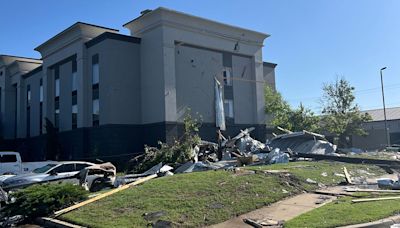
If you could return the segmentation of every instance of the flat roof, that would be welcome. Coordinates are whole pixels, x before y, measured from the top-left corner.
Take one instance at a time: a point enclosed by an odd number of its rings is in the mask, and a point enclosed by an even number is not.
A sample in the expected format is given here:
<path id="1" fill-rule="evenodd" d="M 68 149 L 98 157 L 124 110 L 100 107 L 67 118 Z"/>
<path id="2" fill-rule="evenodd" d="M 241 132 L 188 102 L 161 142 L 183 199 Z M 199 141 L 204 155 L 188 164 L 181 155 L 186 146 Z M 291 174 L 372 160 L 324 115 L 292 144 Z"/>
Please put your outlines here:
<path id="1" fill-rule="evenodd" d="M 361 113 L 367 113 L 372 117 L 372 121 L 384 121 L 384 115 L 383 108 L 381 109 L 377 109 L 361 111 Z M 400 119 L 400 107 L 393 107 L 391 108 L 386 108 L 386 119 L 389 120 L 395 120 Z"/>

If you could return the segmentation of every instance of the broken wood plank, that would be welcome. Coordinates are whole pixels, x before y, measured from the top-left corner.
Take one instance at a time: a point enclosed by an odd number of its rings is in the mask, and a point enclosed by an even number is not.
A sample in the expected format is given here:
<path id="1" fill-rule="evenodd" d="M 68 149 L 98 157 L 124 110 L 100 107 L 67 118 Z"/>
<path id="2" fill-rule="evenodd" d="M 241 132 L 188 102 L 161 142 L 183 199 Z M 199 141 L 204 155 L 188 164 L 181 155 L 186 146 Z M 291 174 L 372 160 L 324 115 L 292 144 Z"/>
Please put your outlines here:
<path id="1" fill-rule="evenodd" d="M 393 200 L 400 199 L 400 196 L 395 196 L 397 197 L 386 197 L 376 198 L 372 198 L 358 199 L 352 200 L 353 203 L 364 202 L 380 201 L 387 200 Z"/>
<path id="2" fill-rule="evenodd" d="M 263 226 L 257 222 L 251 219 L 246 218 L 242 220 L 244 221 L 242 222 L 246 222 L 245 223 L 250 225 L 256 228 L 263 228 Z"/>
<path id="3" fill-rule="evenodd" d="M 344 191 L 349 192 L 369 192 L 386 193 L 396 193 L 400 194 L 400 190 L 391 190 L 375 189 L 347 189 Z"/>
<path id="4" fill-rule="evenodd" d="M 319 190 L 315 190 L 314 193 L 323 195 L 338 196 L 353 196 L 353 194 L 352 193 L 340 192 L 329 191 Z"/>
<path id="5" fill-rule="evenodd" d="M 283 128 L 279 126 L 277 126 L 277 129 L 289 134 L 293 133 L 293 132 L 287 129 Z"/>
<path id="6" fill-rule="evenodd" d="M 63 214 L 79 208 L 83 206 L 91 203 L 111 195 L 129 188 L 129 187 L 138 185 L 152 179 L 157 177 L 157 174 L 153 174 L 153 175 L 148 176 L 140 179 L 134 182 L 124 185 L 123 186 L 112 190 L 103 194 L 101 194 L 95 197 L 91 198 L 87 200 L 74 205 L 55 212 L 55 214 L 54 212 L 55 217 L 59 216 Z"/>
<path id="7" fill-rule="evenodd" d="M 346 167 L 343 167 L 344 175 L 345 173 L 346 182 L 349 184 L 353 184 L 351 180 L 351 178 L 348 172 Z"/>

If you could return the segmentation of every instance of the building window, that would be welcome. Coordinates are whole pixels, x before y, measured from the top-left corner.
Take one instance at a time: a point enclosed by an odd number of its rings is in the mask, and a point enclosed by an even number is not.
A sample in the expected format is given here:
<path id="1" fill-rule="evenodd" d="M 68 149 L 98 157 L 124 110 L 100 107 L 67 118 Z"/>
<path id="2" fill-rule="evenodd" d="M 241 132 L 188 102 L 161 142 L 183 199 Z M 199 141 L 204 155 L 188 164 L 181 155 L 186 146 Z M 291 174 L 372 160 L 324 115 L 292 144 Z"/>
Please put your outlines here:
<path id="1" fill-rule="evenodd" d="M 59 71 L 59 67 L 57 66 L 54 71 L 55 71 L 54 76 L 55 74 L 55 97 L 61 96 L 60 95 L 60 84 Z"/>
<path id="2" fill-rule="evenodd" d="M 43 80 L 41 77 L 40 81 L 39 94 L 39 102 L 40 100 L 39 107 L 39 134 L 42 134 L 43 132 Z"/>
<path id="3" fill-rule="evenodd" d="M 76 129 L 77 127 L 77 117 L 78 111 L 78 107 L 75 103 L 75 105 L 72 105 L 72 129 Z"/>
<path id="4" fill-rule="evenodd" d="M 42 102 L 43 102 L 43 81 L 41 78 L 40 80 L 39 95 L 39 101 Z"/>
<path id="5" fill-rule="evenodd" d="M 27 106 L 30 106 L 31 102 L 31 90 L 30 85 L 27 85 Z"/>
<path id="6" fill-rule="evenodd" d="M 73 60 L 72 63 L 72 91 L 77 91 L 78 86 L 77 75 L 77 64 L 76 60 Z"/>
<path id="7" fill-rule="evenodd" d="M 93 126 L 99 126 L 99 100 L 97 99 L 95 101 L 94 99 L 92 103 L 93 113 Z"/>
<path id="8" fill-rule="evenodd" d="M 72 129 L 76 129 L 77 127 L 77 117 L 78 113 L 77 96 L 78 83 L 77 80 L 77 64 L 76 60 L 73 60 L 72 63 Z"/>
<path id="9" fill-rule="evenodd" d="M 54 92 L 55 96 L 54 103 L 54 126 L 57 132 L 59 129 L 59 124 L 60 118 L 59 120 L 60 109 L 59 105 L 60 106 L 59 102 L 60 98 L 60 83 L 59 66 L 56 66 L 54 70 L 54 75 L 55 83 Z"/>
<path id="10" fill-rule="evenodd" d="M 226 86 L 232 86 L 232 79 L 231 68 L 227 67 L 223 70 L 223 74 L 224 84 Z"/>
<path id="11" fill-rule="evenodd" d="M 228 119 L 232 119 L 234 118 L 233 105 L 233 100 L 231 99 L 225 99 L 224 102 L 224 107 L 225 117 Z"/>
<path id="12" fill-rule="evenodd" d="M 93 126 L 99 126 L 99 78 L 99 57 L 97 53 L 96 55 L 92 56 L 92 122 Z"/>
<path id="13" fill-rule="evenodd" d="M 92 84 L 98 84 L 99 82 L 99 55 L 97 54 L 92 57 Z"/>

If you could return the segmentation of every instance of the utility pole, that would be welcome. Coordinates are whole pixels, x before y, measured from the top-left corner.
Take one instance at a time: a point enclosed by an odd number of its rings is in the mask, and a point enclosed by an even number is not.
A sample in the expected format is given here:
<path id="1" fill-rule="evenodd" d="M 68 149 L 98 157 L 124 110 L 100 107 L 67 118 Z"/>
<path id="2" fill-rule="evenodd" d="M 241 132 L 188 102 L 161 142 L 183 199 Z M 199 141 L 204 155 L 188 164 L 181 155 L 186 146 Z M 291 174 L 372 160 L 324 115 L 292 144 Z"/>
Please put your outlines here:
<path id="1" fill-rule="evenodd" d="M 387 126 L 386 110 L 385 105 L 384 91 L 383 80 L 383 76 L 382 71 L 386 69 L 386 67 L 384 67 L 380 69 L 381 84 L 382 94 L 383 106 L 384 116 L 384 120 L 385 128 L 386 138 L 387 146 L 390 146 L 390 141 L 389 130 Z"/>

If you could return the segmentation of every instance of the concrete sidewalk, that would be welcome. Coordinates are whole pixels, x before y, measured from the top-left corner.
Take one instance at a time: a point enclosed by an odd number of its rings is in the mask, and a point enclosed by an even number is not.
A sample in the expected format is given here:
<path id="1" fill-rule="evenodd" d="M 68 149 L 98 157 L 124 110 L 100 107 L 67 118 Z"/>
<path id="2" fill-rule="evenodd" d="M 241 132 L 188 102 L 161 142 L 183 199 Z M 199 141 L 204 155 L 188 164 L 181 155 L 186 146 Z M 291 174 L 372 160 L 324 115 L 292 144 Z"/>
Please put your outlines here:
<path id="1" fill-rule="evenodd" d="M 264 207 L 239 216 L 218 224 L 213 225 L 208 227 L 213 228 L 222 228 L 226 227 L 232 228 L 253 227 L 243 222 L 245 218 L 260 222 L 265 221 L 271 220 L 278 221 L 286 221 L 307 212 L 319 207 L 336 199 L 336 196 L 329 196 L 321 194 L 311 193 L 304 193 L 275 203 L 269 206 Z M 343 187 L 332 187 L 322 190 L 325 191 L 339 193 L 343 191 Z M 326 200 L 320 199 L 322 198 Z"/>

